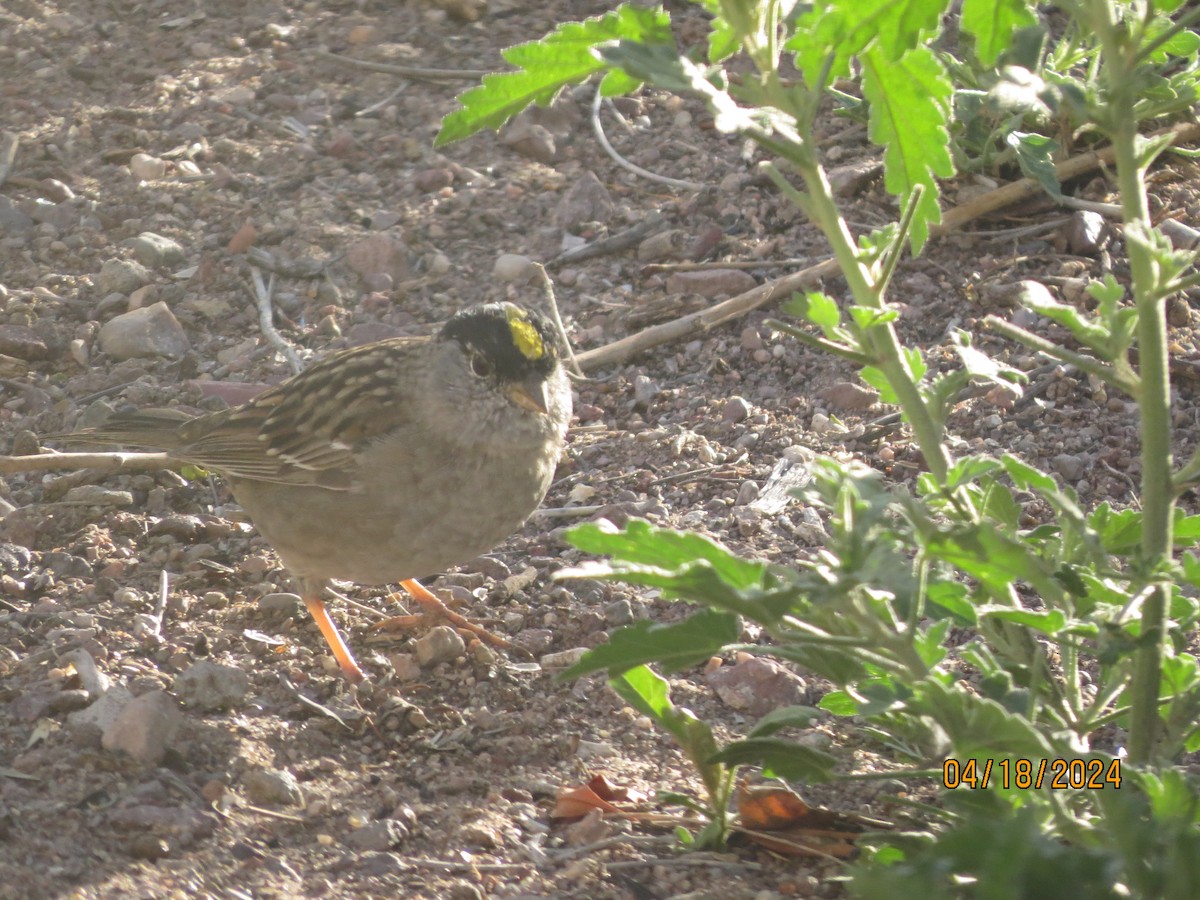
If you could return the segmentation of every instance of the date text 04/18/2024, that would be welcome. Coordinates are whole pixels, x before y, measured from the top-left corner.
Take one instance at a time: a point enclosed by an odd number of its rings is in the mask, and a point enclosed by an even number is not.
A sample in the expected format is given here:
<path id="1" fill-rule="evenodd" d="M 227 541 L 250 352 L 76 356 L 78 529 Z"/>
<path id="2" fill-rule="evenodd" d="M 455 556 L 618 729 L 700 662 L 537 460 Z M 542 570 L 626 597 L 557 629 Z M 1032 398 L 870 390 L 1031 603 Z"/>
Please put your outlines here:
<path id="1" fill-rule="evenodd" d="M 959 759 L 949 758 L 943 763 L 942 780 L 944 788 L 953 789 L 963 786 L 973 789 L 985 789 L 994 783 L 1003 789 L 1040 789 L 1047 785 L 1051 790 L 1119 788 L 1121 783 L 1121 759 L 1052 759 L 1006 758 Z"/>

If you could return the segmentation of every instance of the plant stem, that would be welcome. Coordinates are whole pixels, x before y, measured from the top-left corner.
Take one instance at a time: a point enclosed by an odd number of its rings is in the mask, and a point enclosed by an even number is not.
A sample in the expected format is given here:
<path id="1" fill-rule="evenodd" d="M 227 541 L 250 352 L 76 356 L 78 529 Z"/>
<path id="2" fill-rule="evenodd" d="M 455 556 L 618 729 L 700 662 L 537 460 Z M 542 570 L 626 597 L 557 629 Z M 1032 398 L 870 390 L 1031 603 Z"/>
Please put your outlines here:
<path id="1" fill-rule="evenodd" d="M 1134 75 L 1138 62 L 1134 44 L 1108 0 L 1091 0 L 1091 22 L 1103 41 L 1103 73 L 1110 91 L 1108 107 L 1131 273 L 1133 298 L 1138 310 L 1138 339 L 1141 385 L 1139 403 L 1141 415 L 1142 461 L 1141 494 L 1143 513 L 1142 551 L 1144 564 L 1153 572 L 1161 572 L 1172 551 L 1174 492 L 1173 488 L 1165 304 L 1156 275 L 1153 245 L 1137 236 L 1137 226 L 1149 227 L 1150 218 L 1142 163 L 1138 156 L 1138 137 L 1134 109 L 1137 98 Z M 1160 722 L 1158 703 L 1169 583 L 1157 574 L 1141 610 L 1141 645 L 1135 658 L 1131 694 L 1130 763 L 1143 766 L 1153 758 Z"/>

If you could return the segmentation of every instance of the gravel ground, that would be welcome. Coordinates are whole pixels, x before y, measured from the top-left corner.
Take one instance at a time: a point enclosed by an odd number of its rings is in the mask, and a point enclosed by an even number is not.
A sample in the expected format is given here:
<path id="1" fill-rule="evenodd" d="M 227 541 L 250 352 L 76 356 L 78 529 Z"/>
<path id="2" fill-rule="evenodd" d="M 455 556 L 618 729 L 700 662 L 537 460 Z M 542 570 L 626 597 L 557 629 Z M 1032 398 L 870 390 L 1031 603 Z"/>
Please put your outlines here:
<path id="1" fill-rule="evenodd" d="M 727 324 L 592 370 L 575 392 L 577 419 L 545 512 L 487 557 L 430 581 L 527 653 L 463 646 L 444 632 L 377 635 L 354 607 L 334 608 L 371 680 L 353 691 L 342 683 L 276 560 L 217 479 L 158 470 L 12 474 L 0 494 L 0 805 L 0 897 L 562 897 L 566 898 L 839 897 L 837 861 L 786 858 L 748 846 L 724 856 L 678 857 L 669 826 L 615 821 L 551 822 L 555 795 L 598 774 L 642 794 L 700 789 L 674 746 L 594 679 L 560 684 L 553 668 L 634 619 L 674 620 L 685 612 L 651 595 L 597 582 L 552 582 L 553 573 L 582 559 L 561 537 L 565 526 L 599 516 L 699 529 L 752 556 L 788 564 L 812 552 L 820 524 L 796 502 L 778 512 L 754 504 L 776 463 L 815 452 L 864 461 L 900 483 L 915 478 L 921 459 L 902 429 L 867 427 L 888 412 L 845 365 L 770 331 L 766 306 Z M 241 400 L 290 371 L 260 330 L 251 267 L 272 272 L 277 328 L 302 358 L 392 335 L 427 333 L 463 305 L 506 298 L 541 305 L 528 264 L 662 216 L 663 228 L 633 246 L 554 269 L 557 297 L 575 350 L 593 349 L 824 259 L 821 237 L 760 176 L 739 142 L 716 132 L 701 106 L 647 90 L 602 114 L 609 137 L 631 162 L 703 188 L 671 188 L 629 173 L 602 152 L 589 126 L 592 87 L 573 91 L 508 128 L 435 153 L 431 137 L 472 76 L 430 82 L 362 68 L 355 61 L 456 69 L 499 67 L 499 49 L 606 8 L 606 3 L 497 0 L 474 22 L 471 4 L 349 2 L 176 5 L 13 0 L 0 8 L 0 124 L 20 142 L 0 197 L 0 450 L 36 453 L 38 434 L 74 429 L 121 403 L 209 409 Z M 1029 278 L 1074 301 L 1085 278 L 1125 270 L 1120 240 L 1110 228 L 1035 202 L 933 241 L 922 259 L 902 263 L 893 290 L 905 339 L 924 348 L 935 365 L 953 364 L 945 333 L 996 312 L 1052 338 L 1058 328 L 1011 306 L 1012 285 Z M 1041 368 L 1025 401 L 989 394 L 960 404 L 950 425 L 962 451 L 1016 451 L 1074 487 L 1084 502 L 1129 506 L 1138 477 L 1136 405 L 1064 369 Z M 672 678 L 675 699 L 732 737 L 764 710 L 745 707 L 737 659 Z M 1171 306 L 1178 454 L 1195 446 L 1196 319 L 1186 298 Z M 884 782 L 805 789 L 805 796 L 832 808 L 887 818 L 889 795 L 930 786 Z M 895 765 L 844 722 L 822 719 L 804 737 L 857 771 Z M 1200 214 L 1194 165 L 1169 159 L 1153 179 L 1157 208 L 1190 222 Z M 858 126 L 830 117 L 820 137 L 830 166 L 863 167 L 875 157 Z M 861 230 L 896 214 L 876 178 L 847 182 L 848 219 Z M 829 686 L 800 671 L 751 692 L 759 706 L 818 699 Z M 983 333 L 977 344 L 1027 372 L 1044 362 Z M 387 591 L 347 587 L 356 602 L 381 612 L 397 608 Z M 1110 199 L 1101 177 L 1069 187 L 1081 197 Z M 682 41 L 704 34 L 694 10 L 677 17 Z M 947 206 L 981 190 L 967 179 L 946 186 Z M 734 262 L 742 267 L 687 269 L 687 261 Z"/>

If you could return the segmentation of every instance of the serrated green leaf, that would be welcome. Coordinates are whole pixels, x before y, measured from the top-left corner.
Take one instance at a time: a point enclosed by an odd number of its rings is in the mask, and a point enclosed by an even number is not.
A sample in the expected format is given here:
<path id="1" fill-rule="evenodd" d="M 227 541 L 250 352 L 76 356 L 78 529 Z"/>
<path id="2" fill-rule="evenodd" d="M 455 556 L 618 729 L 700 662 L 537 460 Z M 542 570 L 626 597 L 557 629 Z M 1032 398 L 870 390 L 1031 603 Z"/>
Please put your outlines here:
<path id="1" fill-rule="evenodd" d="M 560 680 L 568 680 L 598 671 L 606 671 L 612 676 L 651 662 L 659 664 L 668 672 L 679 671 L 701 663 L 722 652 L 739 638 L 738 620 L 734 614 L 713 610 L 700 610 L 679 623 L 663 624 L 643 620 L 615 631 L 608 641 L 591 650 L 577 663 L 558 676 Z"/>
<path id="2" fill-rule="evenodd" d="M 818 783 L 830 780 L 837 761 L 833 756 L 816 749 L 778 738 L 757 737 L 732 742 L 718 753 L 709 758 L 709 762 L 730 765 L 754 764 L 762 766 L 770 772 L 769 777 L 778 777 L 790 781 Z"/>
<path id="3" fill-rule="evenodd" d="M 701 560 L 709 563 L 720 578 L 733 588 L 740 590 L 763 586 L 767 570 L 766 564 L 739 557 L 718 542 L 700 534 L 656 527 L 643 520 L 632 519 L 620 530 L 608 522 L 586 523 L 567 531 L 566 538 L 572 545 L 591 554 L 612 556 L 615 560 L 676 572 Z"/>
<path id="4" fill-rule="evenodd" d="M 961 16 L 961 27 L 975 37 L 975 53 L 985 65 L 992 66 L 1009 47 L 1014 30 L 1036 24 L 1036 17 L 1025 0 L 964 0 Z"/>
<path id="5" fill-rule="evenodd" d="M 864 97 L 870 102 L 869 136 L 884 148 L 885 187 L 906 205 L 916 187 L 924 188 L 914 213 L 909 235 L 914 254 L 920 250 L 928 236 L 928 225 L 940 221 L 937 178 L 954 175 L 948 126 L 951 110 L 952 84 L 944 67 L 930 48 L 916 47 L 897 59 L 892 59 L 873 46 L 859 57 L 863 75 L 862 88 Z"/>
<path id="6" fill-rule="evenodd" d="M 860 377 L 869 385 L 880 392 L 880 402 L 887 404 L 898 404 L 898 396 L 892 388 L 889 380 L 882 370 L 874 366 L 864 366 L 859 373 Z"/>
<path id="7" fill-rule="evenodd" d="M 593 53 L 594 48 L 611 41 L 626 40 L 655 45 L 672 43 L 669 18 L 661 9 L 625 4 L 612 12 L 583 21 L 563 24 L 542 39 L 510 47 L 502 52 L 502 57 L 520 71 L 489 74 L 483 78 L 482 84 L 459 95 L 460 108 L 445 117 L 434 144 L 439 147 L 464 138 L 486 128 L 497 129 L 532 104 L 548 105 L 563 87 L 579 83 L 605 68 L 605 63 Z M 608 92 L 626 92 L 636 86 L 636 81 L 625 76 L 604 80 L 604 90 Z"/>
<path id="8" fill-rule="evenodd" d="M 928 585 L 926 592 L 927 604 L 931 603 L 948 611 L 966 624 L 975 625 L 978 620 L 975 606 L 970 601 L 968 588 L 961 583 L 945 580 L 938 580 Z M 932 617 L 938 614 L 931 609 L 928 614 Z"/>
<path id="9" fill-rule="evenodd" d="M 1019 167 L 1026 176 L 1034 179 L 1052 198 L 1061 199 L 1062 194 L 1055 167 L 1054 157 L 1059 148 L 1058 142 L 1041 134 L 1013 131 L 1005 135 L 1004 140 L 1015 151 Z"/>
<path id="10" fill-rule="evenodd" d="M 1051 636 L 1058 634 L 1066 626 L 1066 617 L 1060 610 L 1035 610 L 1013 609 L 987 606 L 979 610 L 981 617 L 997 619 L 1013 622 Z"/>
<path id="11" fill-rule="evenodd" d="M 797 296 L 794 300 L 796 309 L 801 310 L 800 315 L 821 328 L 827 337 L 834 337 L 841 322 L 841 312 L 835 300 L 824 293 L 818 292 L 810 292 L 802 297 Z"/>
<path id="12" fill-rule="evenodd" d="M 964 457 L 956 461 L 951 467 L 946 476 L 946 489 L 952 490 L 962 485 L 974 483 L 984 476 L 1000 469 L 1001 465 L 999 461 L 991 457 L 975 455 Z"/>
<path id="13" fill-rule="evenodd" d="M 1009 454 L 1001 456 L 1001 462 L 1006 472 L 1018 487 L 1024 489 L 1033 488 L 1044 494 L 1058 491 L 1058 486 L 1053 477 Z"/>

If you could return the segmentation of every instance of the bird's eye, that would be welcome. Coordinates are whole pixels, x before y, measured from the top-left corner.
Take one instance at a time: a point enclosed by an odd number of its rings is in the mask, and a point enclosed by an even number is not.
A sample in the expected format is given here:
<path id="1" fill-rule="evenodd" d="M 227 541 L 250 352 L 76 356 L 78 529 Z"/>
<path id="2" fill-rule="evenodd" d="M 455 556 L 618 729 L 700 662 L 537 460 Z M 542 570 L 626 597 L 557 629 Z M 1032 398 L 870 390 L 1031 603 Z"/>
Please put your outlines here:
<path id="1" fill-rule="evenodd" d="M 494 367 L 491 361 L 481 354 L 473 353 L 470 362 L 472 373 L 481 378 L 490 376 L 494 372 Z"/>

